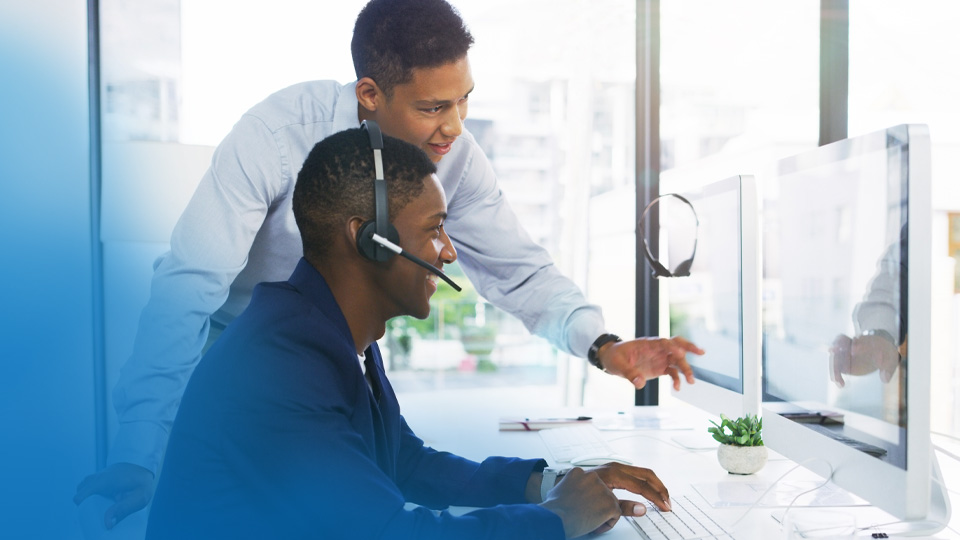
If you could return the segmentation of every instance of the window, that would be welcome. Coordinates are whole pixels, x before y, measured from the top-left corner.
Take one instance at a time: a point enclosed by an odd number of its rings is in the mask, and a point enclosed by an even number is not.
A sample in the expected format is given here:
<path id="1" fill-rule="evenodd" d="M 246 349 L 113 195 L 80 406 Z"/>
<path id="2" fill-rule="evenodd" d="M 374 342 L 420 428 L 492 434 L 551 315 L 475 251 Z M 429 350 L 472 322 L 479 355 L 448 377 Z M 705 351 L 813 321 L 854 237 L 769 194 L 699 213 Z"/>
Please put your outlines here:
<path id="1" fill-rule="evenodd" d="M 661 0 L 661 171 L 710 168 L 719 179 L 729 175 L 758 172 L 748 168 L 812 147 L 817 144 L 819 4 L 809 2 L 770 3 L 759 0 L 727 2 Z"/>
<path id="2" fill-rule="evenodd" d="M 560 269 L 583 288 L 592 302 L 600 303 L 612 327 L 626 336 L 633 331 L 633 249 L 608 249 L 603 243 L 619 237 L 627 247 L 633 244 L 635 34 L 634 0 L 597 0 L 588 7 L 576 0 L 453 0 L 477 41 L 469 56 L 477 86 L 472 95 L 468 125 L 492 161 L 501 186 L 531 236 L 549 250 Z M 332 79 L 347 83 L 355 78 L 349 48 L 354 21 L 366 0 L 335 3 L 298 0 L 219 2 L 186 0 L 101 0 L 105 141 L 153 141 L 210 148 L 219 143 L 243 112 L 275 91 L 303 80 Z M 405 393 L 435 392 L 451 399 L 468 399 L 472 388 L 483 388 L 483 400 L 535 404 L 579 404 L 583 397 L 588 363 L 559 353 L 541 338 L 530 336 L 519 321 L 497 310 L 468 286 L 461 295 L 444 288 L 433 299 L 432 314 L 428 320 L 395 319 L 381 342 L 396 390 Z M 127 323 L 108 363 L 114 374 L 132 348 L 133 326 Z M 166 247 L 157 243 L 139 256 L 144 269 Z M 135 320 L 142 303 L 130 300 L 119 309 L 130 315 L 115 320 Z M 630 385 L 618 379 L 619 404 L 632 405 Z M 184 204 L 202 173 L 201 167 L 178 200 Z M 609 400 L 609 391 L 586 391 L 588 401 Z M 591 368 L 595 379 L 614 379 Z M 146 301 L 145 283 L 136 299 Z"/>
<path id="3" fill-rule="evenodd" d="M 815 147 L 818 139 L 819 21 L 820 7 L 818 2 L 773 3 L 756 0 L 717 3 L 706 0 L 660 0 L 661 43 L 660 58 L 661 92 L 660 96 L 661 178 L 684 177 L 723 179 L 738 174 L 759 174 L 775 160 Z M 659 392 L 660 404 L 669 402 L 669 392 Z"/>
<path id="4" fill-rule="evenodd" d="M 955 30 L 955 22 L 960 15 L 960 6 L 931 0 L 904 3 L 891 0 L 865 1 L 850 1 L 849 133 L 853 135 L 865 133 L 904 123 L 926 124 L 930 131 L 932 158 L 933 222 L 935 246 L 932 281 L 934 315 L 931 401 L 931 427 L 933 431 L 960 434 L 960 342 L 957 338 L 960 318 L 960 252 L 950 250 L 950 213 L 960 211 L 960 185 L 956 180 L 960 170 L 960 107 L 957 101 L 956 81 L 960 79 L 960 37 Z"/>

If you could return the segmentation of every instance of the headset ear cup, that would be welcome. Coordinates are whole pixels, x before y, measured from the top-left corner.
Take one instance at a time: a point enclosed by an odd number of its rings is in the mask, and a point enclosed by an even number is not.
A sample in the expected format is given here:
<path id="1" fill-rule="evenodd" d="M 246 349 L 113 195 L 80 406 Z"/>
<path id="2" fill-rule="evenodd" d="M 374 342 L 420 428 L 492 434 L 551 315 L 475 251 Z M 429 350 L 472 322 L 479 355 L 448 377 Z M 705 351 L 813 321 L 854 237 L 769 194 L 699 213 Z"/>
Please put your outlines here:
<path id="1" fill-rule="evenodd" d="M 653 270 L 653 277 L 673 277 L 672 273 L 658 261 L 656 259 L 650 258 L 649 261 Z"/>
<path id="2" fill-rule="evenodd" d="M 685 277 L 690 275 L 691 268 L 694 261 L 692 257 L 679 264 L 673 274 L 674 277 Z"/>
<path id="3" fill-rule="evenodd" d="M 365 259 L 376 261 L 377 245 L 372 239 L 372 235 L 375 231 L 376 222 L 372 220 L 363 223 L 358 230 L 356 237 L 356 243 L 358 251 Z"/>
<path id="4" fill-rule="evenodd" d="M 390 259 L 396 253 L 378 244 L 372 237 L 376 230 L 376 221 L 371 220 L 362 224 L 358 231 L 356 239 L 357 249 L 363 257 L 369 260 L 379 262 L 384 262 Z M 399 246 L 399 236 L 397 231 L 391 224 L 387 224 L 386 239 Z"/>

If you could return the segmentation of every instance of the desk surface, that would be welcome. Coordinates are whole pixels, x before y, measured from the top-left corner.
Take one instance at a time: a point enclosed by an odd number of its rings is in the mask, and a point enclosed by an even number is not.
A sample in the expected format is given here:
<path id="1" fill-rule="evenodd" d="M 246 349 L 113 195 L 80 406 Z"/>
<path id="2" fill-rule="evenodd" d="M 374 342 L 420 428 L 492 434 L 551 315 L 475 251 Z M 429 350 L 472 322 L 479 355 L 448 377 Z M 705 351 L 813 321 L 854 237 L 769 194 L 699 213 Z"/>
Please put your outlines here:
<path id="1" fill-rule="evenodd" d="M 718 465 L 715 450 L 691 450 L 677 443 L 675 438 L 695 436 L 709 425 L 707 414 L 684 404 L 667 407 L 639 407 L 623 412 L 627 415 L 660 419 L 661 429 L 643 429 L 627 431 L 600 431 L 615 452 L 630 458 L 635 464 L 654 470 L 674 496 L 681 493 L 700 497 L 694 485 L 714 485 L 738 488 L 737 484 L 771 484 L 789 471 L 785 479 L 798 482 L 823 481 L 819 477 L 774 452 L 770 452 L 768 463 L 760 472 L 749 476 L 731 476 Z M 453 403 L 444 401 L 443 407 L 437 407 L 433 398 L 405 395 L 400 398 L 404 415 L 415 432 L 431 446 L 477 460 L 493 455 L 541 457 L 556 465 L 537 432 L 499 432 L 498 425 L 499 416 L 551 417 L 559 415 L 588 415 L 597 418 L 609 418 L 617 412 L 582 409 L 505 410 L 492 403 L 478 404 L 468 399 Z M 757 507 L 748 511 L 748 507 L 712 508 L 700 498 L 701 505 L 739 540 L 787 538 L 772 514 L 784 508 Z M 854 515 L 858 527 L 898 521 L 888 514 L 869 506 L 852 506 L 829 509 Z M 635 540 L 639 536 L 625 520 L 621 520 L 614 529 L 598 538 Z M 960 463 L 940 457 L 948 488 L 960 484 Z M 920 538 L 960 539 L 960 535 L 948 528 L 936 535 Z M 950 525 L 960 531 L 960 521 L 955 513 Z M 869 538 L 875 531 L 860 531 L 859 537 Z M 622 498 L 641 499 L 636 495 L 620 492 Z M 955 508 L 958 503 L 956 494 L 952 492 Z"/>

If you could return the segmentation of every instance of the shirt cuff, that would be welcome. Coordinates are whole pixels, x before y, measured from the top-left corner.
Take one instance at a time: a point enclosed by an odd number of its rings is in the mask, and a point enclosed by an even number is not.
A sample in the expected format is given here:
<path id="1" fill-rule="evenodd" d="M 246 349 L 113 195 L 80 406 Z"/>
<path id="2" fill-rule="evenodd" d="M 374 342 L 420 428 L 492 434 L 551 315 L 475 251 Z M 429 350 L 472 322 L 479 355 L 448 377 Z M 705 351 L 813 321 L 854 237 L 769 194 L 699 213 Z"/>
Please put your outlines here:
<path id="1" fill-rule="evenodd" d="M 152 422 L 131 422 L 121 424 L 108 457 L 108 465 L 119 463 L 131 463 L 145 468 L 156 476 L 159 470 L 168 436 L 167 431 Z"/>
<path id="2" fill-rule="evenodd" d="M 571 321 L 570 328 L 568 335 L 568 345 L 572 354 L 585 359 L 592 344 L 598 337 L 607 332 L 603 318 L 597 311 L 589 310 L 582 310 L 580 314 L 575 314 Z"/>
<path id="3" fill-rule="evenodd" d="M 856 306 L 854 314 L 855 332 L 857 336 L 868 330 L 883 330 L 895 337 L 900 335 L 899 321 L 897 313 L 886 304 L 874 302 L 864 302 Z"/>

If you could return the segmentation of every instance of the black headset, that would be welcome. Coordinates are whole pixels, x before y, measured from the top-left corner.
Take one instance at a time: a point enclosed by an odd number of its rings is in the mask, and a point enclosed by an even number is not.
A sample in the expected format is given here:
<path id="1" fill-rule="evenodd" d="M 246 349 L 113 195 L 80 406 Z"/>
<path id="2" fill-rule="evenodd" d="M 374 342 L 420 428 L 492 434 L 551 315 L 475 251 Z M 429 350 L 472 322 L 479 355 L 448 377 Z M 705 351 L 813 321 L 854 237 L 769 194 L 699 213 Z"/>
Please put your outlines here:
<path id="1" fill-rule="evenodd" d="M 375 216 L 374 220 L 364 222 L 359 228 L 356 238 L 357 249 L 364 258 L 377 262 L 386 262 L 396 253 L 421 266 L 440 277 L 458 292 L 463 289 L 441 271 L 425 261 L 408 253 L 399 246 L 399 235 L 395 227 L 390 223 L 388 214 L 389 208 L 386 184 L 382 159 L 383 139 L 382 133 L 377 123 L 370 120 L 364 120 L 361 124 L 361 129 L 367 130 L 374 155 L 375 170 L 374 189 Z"/>
<path id="2" fill-rule="evenodd" d="M 648 203 L 642 213 L 639 221 L 640 231 L 640 236 L 645 249 L 645 255 L 653 270 L 653 277 L 685 277 L 690 275 L 690 271 L 695 257 L 697 245 L 697 239 L 695 235 L 693 250 L 690 257 L 677 265 L 676 269 L 672 272 L 658 261 L 652 254 L 646 239 L 644 224 L 648 211 L 661 199 L 665 197 L 675 197 L 688 205 L 693 213 L 697 228 L 699 227 L 699 221 L 695 209 L 688 199 L 676 193 L 668 193 L 660 196 Z"/>

